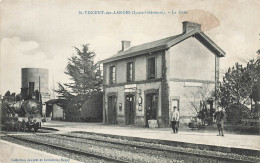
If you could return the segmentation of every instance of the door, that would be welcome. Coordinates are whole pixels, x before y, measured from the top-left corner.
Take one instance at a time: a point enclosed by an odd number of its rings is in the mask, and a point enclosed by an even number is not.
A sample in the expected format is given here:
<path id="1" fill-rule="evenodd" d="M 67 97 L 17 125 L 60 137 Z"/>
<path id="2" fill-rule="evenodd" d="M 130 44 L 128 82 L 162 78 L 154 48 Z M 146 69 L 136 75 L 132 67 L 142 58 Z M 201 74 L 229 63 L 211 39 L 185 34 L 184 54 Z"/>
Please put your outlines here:
<path id="1" fill-rule="evenodd" d="M 116 96 L 109 96 L 108 99 L 108 124 L 117 124 L 117 114 L 116 103 L 117 99 Z"/>
<path id="2" fill-rule="evenodd" d="M 172 99 L 172 108 L 175 107 L 179 108 L 178 109 L 178 111 L 180 111 L 179 104 L 179 100 L 175 99 Z"/>
<path id="3" fill-rule="evenodd" d="M 149 94 L 147 94 L 146 97 L 146 126 L 148 126 L 148 120 L 153 120 L 151 119 L 156 120 L 157 118 L 158 102 L 158 98 L 157 94 L 153 93 Z"/>
<path id="4" fill-rule="evenodd" d="M 169 109 L 169 121 L 171 117 L 170 118 L 171 112 L 172 110 L 173 112 L 173 108 L 176 107 L 178 108 L 176 109 L 180 112 L 179 104 L 179 100 L 177 99 L 171 99 L 171 107 Z"/>
<path id="5" fill-rule="evenodd" d="M 125 98 L 126 105 L 125 103 L 126 108 L 125 106 L 125 111 L 126 125 L 132 125 L 134 124 L 135 110 L 135 96 L 133 95 L 126 95 L 126 100 Z"/>

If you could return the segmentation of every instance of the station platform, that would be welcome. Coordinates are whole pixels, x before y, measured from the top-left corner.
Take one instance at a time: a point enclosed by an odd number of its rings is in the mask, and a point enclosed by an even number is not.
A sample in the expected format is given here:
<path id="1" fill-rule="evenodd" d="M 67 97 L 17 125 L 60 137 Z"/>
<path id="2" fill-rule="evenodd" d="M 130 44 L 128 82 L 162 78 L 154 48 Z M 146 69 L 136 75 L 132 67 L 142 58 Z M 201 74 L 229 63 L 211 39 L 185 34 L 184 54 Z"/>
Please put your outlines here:
<path id="1" fill-rule="evenodd" d="M 0 163 L 13 163 L 17 162 L 22 163 L 29 163 L 27 162 L 34 163 L 38 162 L 37 163 L 41 162 L 48 163 L 52 163 L 56 162 L 63 163 L 79 163 L 79 161 L 74 160 L 60 156 L 59 156 L 42 151 L 19 145 L 2 140 L 0 140 Z"/>
<path id="2" fill-rule="evenodd" d="M 88 123 L 70 122 L 54 121 L 50 121 L 43 124 L 42 123 L 42 127 L 53 128 L 59 130 L 58 132 L 64 133 L 74 131 L 82 131 L 86 132 L 106 135 L 116 137 L 120 137 L 124 139 L 137 140 L 154 143 L 161 143 L 167 145 L 173 145 L 191 148 L 201 149 L 205 149 L 223 152 L 228 152 L 247 155 L 258 156 L 260 157 L 260 135 L 242 135 L 231 133 L 226 132 L 224 137 L 218 135 L 217 137 L 218 131 L 196 130 L 182 130 L 180 127 L 178 134 L 173 134 L 171 128 L 143 128 L 131 126 L 127 126 L 107 125 L 100 123 Z"/>

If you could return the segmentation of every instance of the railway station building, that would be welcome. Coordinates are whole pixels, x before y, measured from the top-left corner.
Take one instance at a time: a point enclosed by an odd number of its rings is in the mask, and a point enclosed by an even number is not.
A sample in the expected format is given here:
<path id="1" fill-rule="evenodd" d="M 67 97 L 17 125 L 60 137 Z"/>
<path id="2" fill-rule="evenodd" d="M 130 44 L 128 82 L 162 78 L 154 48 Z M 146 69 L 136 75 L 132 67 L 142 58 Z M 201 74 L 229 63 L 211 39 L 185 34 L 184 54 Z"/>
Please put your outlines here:
<path id="1" fill-rule="evenodd" d="M 225 56 L 225 52 L 206 35 L 201 30 L 201 25 L 196 23 L 184 21 L 183 23 L 183 32 L 178 35 L 131 47 L 131 41 L 122 41 L 122 49 L 116 54 L 100 62 L 103 64 L 104 91 L 103 102 L 103 123 L 110 124 L 141 126 L 148 126 L 148 120 L 156 120 L 159 127 L 169 127 L 169 110 L 174 106 L 178 107 L 180 114 L 180 123 L 186 123 L 194 114 L 195 110 L 191 105 L 187 96 L 199 87 L 201 88 L 206 86 L 214 90 L 219 79 L 219 59 Z"/>

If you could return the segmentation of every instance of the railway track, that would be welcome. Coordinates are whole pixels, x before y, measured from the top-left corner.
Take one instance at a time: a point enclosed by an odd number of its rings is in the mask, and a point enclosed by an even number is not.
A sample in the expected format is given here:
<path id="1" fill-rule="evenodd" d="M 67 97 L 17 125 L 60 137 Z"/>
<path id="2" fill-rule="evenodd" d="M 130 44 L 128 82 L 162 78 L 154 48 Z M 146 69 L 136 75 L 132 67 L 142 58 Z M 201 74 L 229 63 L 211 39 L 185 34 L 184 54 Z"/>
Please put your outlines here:
<path id="1" fill-rule="evenodd" d="M 133 144 L 122 142 L 116 142 L 108 140 L 102 140 L 93 138 L 89 138 L 71 135 L 65 134 L 55 134 L 49 135 L 43 135 L 46 137 L 60 139 L 66 141 L 68 141 L 75 142 L 75 138 L 77 143 L 86 144 L 91 144 L 88 141 L 100 142 L 109 144 L 121 146 L 120 148 L 124 149 L 126 146 L 131 147 L 134 149 L 150 150 L 155 151 L 165 152 L 169 154 L 177 154 L 182 155 L 186 157 L 193 157 L 204 158 L 207 160 L 215 160 L 215 162 L 233 162 L 250 163 L 257 162 L 255 161 L 245 160 L 239 159 L 220 156 L 211 154 L 211 155 L 204 153 L 206 154 L 200 153 L 195 153 L 187 151 L 183 151 L 171 149 L 167 149 L 155 147 L 151 144 L 147 145 L 143 145 Z M 74 153 L 80 155 L 90 157 L 92 157 L 110 162 L 128 162 L 128 161 L 116 158 L 112 157 L 109 157 L 98 154 L 94 154 L 90 152 L 85 151 L 81 151 L 78 149 L 73 149 L 68 147 L 64 147 L 64 146 L 41 142 L 33 140 L 30 140 L 26 138 L 22 138 L 14 135 L 8 135 L 15 139 L 18 139 L 22 141 L 25 141 L 36 144 L 51 147 L 60 150 Z M 42 135 L 38 135 L 37 133 L 37 136 L 44 136 Z"/>
<path id="2" fill-rule="evenodd" d="M 204 154 L 198 153 L 194 153 L 186 151 L 180 151 L 171 149 L 166 149 L 149 146 L 140 145 L 134 144 L 125 143 L 121 142 L 117 142 L 106 140 L 102 140 L 93 138 L 89 138 L 76 136 L 63 134 L 58 134 L 61 136 L 80 139 L 86 140 L 90 140 L 100 142 L 116 144 L 116 145 L 129 146 L 135 148 L 146 149 L 166 152 L 178 154 L 189 156 L 189 157 L 192 156 L 203 158 L 212 159 L 224 162 L 228 162 L 245 163 L 255 163 L 255 161 L 245 160 L 238 159 L 234 158 L 230 158 L 221 156 Z M 51 134 L 50 136 L 52 136 Z M 83 141 L 82 143 L 84 143 Z"/>
<path id="3" fill-rule="evenodd" d="M 105 156 L 103 156 L 96 154 L 84 151 L 79 151 L 78 149 L 74 149 L 66 147 L 65 147 L 58 145 L 51 144 L 43 142 L 36 141 L 20 137 L 12 135 L 10 135 L 8 136 L 14 139 L 22 141 L 27 142 L 34 144 L 50 147 L 59 150 L 69 152 L 80 155 L 87 157 L 90 157 L 106 161 L 107 162 L 125 163 L 130 163 L 127 161 L 118 159 Z"/>
<path id="4" fill-rule="evenodd" d="M 18 135 L 22 135 L 20 136 L 25 135 L 42 135 L 55 134 L 56 131 L 59 131 L 57 130 L 52 130 L 44 129 L 40 129 L 36 132 L 32 131 L 22 132 L 11 132 L 1 131 L 0 136 L 0 137 L 4 136 L 15 135 L 13 136 Z"/>

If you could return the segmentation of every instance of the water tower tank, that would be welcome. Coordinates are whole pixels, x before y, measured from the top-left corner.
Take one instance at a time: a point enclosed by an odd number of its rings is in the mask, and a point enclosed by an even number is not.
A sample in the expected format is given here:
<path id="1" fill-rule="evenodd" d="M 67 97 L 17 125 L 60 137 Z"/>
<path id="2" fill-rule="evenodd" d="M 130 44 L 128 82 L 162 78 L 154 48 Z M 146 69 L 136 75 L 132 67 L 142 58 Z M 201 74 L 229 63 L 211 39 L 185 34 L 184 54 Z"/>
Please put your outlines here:
<path id="1" fill-rule="evenodd" d="M 49 92 L 49 88 L 48 84 L 49 80 L 48 69 L 38 68 L 22 68 L 22 77 L 21 88 L 29 88 L 29 82 L 30 84 L 34 83 L 34 90 L 39 90 L 39 86 L 40 88 L 40 92 L 44 93 L 48 93 Z M 39 84 L 40 82 L 40 86 Z"/>

